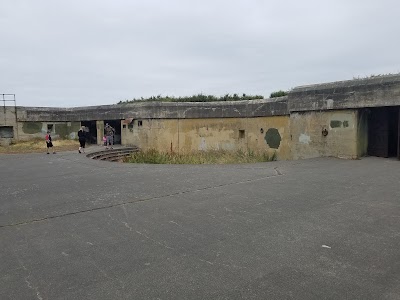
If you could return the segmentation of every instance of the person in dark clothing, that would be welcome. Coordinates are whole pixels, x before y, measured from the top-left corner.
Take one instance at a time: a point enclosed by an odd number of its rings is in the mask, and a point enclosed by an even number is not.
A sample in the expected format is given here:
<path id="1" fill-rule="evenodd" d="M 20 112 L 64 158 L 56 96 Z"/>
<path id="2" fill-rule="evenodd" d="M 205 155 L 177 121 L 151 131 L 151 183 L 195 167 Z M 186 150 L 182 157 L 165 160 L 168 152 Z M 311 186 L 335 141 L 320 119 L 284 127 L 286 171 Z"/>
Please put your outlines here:
<path id="1" fill-rule="evenodd" d="M 83 125 L 80 130 L 78 132 L 78 137 L 80 145 L 80 146 L 78 150 L 79 153 L 85 153 L 85 149 L 86 139 L 85 127 Z"/>
<path id="2" fill-rule="evenodd" d="M 51 130 L 47 131 L 47 133 L 45 137 L 47 149 L 47 154 L 49 154 L 49 148 L 52 148 L 53 149 L 53 155 L 54 154 L 56 153 L 54 149 L 53 148 L 53 145 L 51 135 L 51 131 L 49 131 Z"/>

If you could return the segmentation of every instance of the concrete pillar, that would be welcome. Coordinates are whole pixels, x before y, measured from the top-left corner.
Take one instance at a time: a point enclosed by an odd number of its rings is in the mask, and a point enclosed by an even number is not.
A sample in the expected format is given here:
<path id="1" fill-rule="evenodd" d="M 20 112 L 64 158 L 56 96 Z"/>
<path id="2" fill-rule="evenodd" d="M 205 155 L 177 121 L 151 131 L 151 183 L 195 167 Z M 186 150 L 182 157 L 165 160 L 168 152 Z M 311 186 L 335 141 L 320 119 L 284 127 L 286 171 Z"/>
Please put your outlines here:
<path id="1" fill-rule="evenodd" d="M 125 120 L 121 120 L 121 125 L 120 123 L 121 129 L 121 145 L 126 145 L 126 128 L 127 124 L 125 124 Z M 125 128 L 123 127 L 124 125 L 125 127 Z"/>
<path id="2" fill-rule="evenodd" d="M 96 121 L 97 135 L 97 143 L 98 145 L 102 145 L 103 144 L 104 128 L 104 121 L 102 120 L 100 121 Z"/>

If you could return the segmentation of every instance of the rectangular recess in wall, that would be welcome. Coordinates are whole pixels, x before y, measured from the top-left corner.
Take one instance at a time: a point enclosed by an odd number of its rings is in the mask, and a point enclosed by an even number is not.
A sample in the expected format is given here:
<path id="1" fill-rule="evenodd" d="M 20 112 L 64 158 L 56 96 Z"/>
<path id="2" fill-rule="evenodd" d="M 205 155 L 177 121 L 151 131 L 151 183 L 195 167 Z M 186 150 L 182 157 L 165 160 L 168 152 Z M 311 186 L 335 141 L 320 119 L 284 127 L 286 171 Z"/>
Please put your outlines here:
<path id="1" fill-rule="evenodd" d="M 138 126 L 143 126 L 143 124 L 142 120 L 138 120 Z"/>
<path id="2" fill-rule="evenodd" d="M 241 139 L 245 138 L 245 130 L 239 130 L 239 139 Z"/>
<path id="3" fill-rule="evenodd" d="M 53 130 L 54 124 L 47 124 L 47 130 L 53 132 Z"/>
<path id="4" fill-rule="evenodd" d="M 12 138 L 14 137 L 14 133 L 13 126 L 0 126 L 0 138 Z"/>

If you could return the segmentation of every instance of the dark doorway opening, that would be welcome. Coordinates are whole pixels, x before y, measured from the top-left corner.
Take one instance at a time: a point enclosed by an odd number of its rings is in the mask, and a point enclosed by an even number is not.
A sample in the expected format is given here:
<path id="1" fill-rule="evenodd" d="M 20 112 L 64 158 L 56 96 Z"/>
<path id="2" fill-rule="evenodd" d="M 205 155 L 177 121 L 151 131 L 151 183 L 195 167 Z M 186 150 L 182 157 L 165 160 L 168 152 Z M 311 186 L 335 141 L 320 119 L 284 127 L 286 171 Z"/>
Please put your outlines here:
<path id="1" fill-rule="evenodd" d="M 399 116 L 399 107 L 381 107 L 379 108 L 371 108 L 370 111 L 368 121 L 368 155 L 382 157 L 400 157 L 399 148 L 399 127 L 400 123 Z"/>
<path id="2" fill-rule="evenodd" d="M 0 126 L 0 138 L 13 138 L 14 136 L 14 130 L 13 126 Z"/>
<path id="3" fill-rule="evenodd" d="M 86 139 L 87 143 L 93 144 L 97 144 L 97 132 L 96 121 L 82 121 L 80 125 L 85 126 L 88 131 L 86 133 Z"/>
<path id="4" fill-rule="evenodd" d="M 115 129 L 114 140 L 114 144 L 121 144 L 121 120 L 105 120 L 104 123 L 105 126 L 108 122 L 108 124 Z"/>

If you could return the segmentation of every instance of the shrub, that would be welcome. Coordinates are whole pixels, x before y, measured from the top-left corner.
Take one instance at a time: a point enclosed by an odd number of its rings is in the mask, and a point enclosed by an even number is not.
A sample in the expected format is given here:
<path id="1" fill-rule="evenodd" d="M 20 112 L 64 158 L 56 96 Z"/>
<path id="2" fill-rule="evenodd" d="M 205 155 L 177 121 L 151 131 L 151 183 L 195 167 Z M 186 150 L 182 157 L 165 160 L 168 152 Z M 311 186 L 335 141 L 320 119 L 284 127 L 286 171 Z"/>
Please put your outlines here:
<path id="1" fill-rule="evenodd" d="M 231 101 L 250 100 L 263 99 L 264 97 L 260 95 L 248 95 L 244 93 L 240 96 L 236 93 L 232 95 L 230 94 L 225 94 L 224 96 L 216 97 L 218 96 L 200 94 L 189 96 L 180 97 L 168 96 L 163 96 L 159 95 L 146 98 L 141 97 L 140 99 L 136 99 L 120 101 L 119 100 L 118 104 L 122 104 L 138 102 L 204 102 L 227 101 Z"/>
<path id="2" fill-rule="evenodd" d="M 273 92 L 270 94 L 270 98 L 273 98 L 280 97 L 288 95 L 288 92 L 287 91 L 279 90 L 280 91 Z"/>

